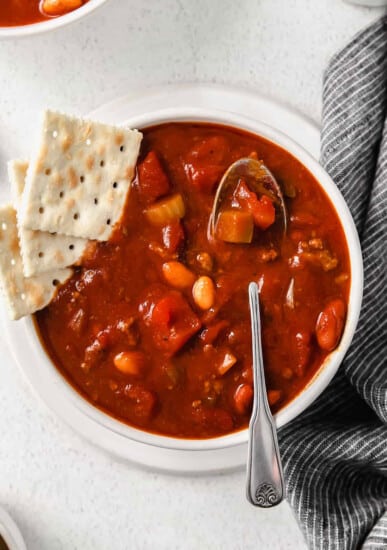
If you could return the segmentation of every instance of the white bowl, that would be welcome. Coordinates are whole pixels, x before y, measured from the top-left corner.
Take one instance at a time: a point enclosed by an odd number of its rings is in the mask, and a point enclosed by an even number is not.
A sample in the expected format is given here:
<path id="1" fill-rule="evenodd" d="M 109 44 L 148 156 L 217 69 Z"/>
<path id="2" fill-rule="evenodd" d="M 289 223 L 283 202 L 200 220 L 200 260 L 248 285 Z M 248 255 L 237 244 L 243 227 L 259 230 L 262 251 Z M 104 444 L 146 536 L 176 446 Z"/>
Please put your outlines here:
<path id="1" fill-rule="evenodd" d="M 9 515 L 4 509 L 0 507 L 0 534 L 10 550 L 27 550 L 25 543 L 21 534 L 17 526 L 13 520 Z"/>
<path id="2" fill-rule="evenodd" d="M 43 33 L 63 27 L 80 19 L 88 15 L 108 1 L 109 0 L 89 0 L 89 2 L 67 14 L 32 24 L 15 26 L 0 26 L 0 38 L 19 38 Z"/>
<path id="3" fill-rule="evenodd" d="M 329 176 L 316 160 L 304 149 L 282 133 L 264 124 L 243 116 L 222 111 L 200 109 L 172 108 L 121 121 L 130 127 L 142 129 L 165 122 L 180 122 L 184 121 L 217 123 L 230 126 L 257 134 L 282 147 L 294 156 L 311 172 L 330 198 L 342 223 L 349 251 L 351 268 L 351 283 L 346 324 L 339 346 L 328 356 L 319 370 L 303 391 L 275 415 L 277 427 L 285 425 L 307 408 L 324 390 L 336 372 L 351 342 L 359 316 L 362 297 L 363 279 L 363 269 L 361 251 L 357 232 L 349 210 L 341 194 Z M 58 394 L 51 399 L 59 398 L 71 404 L 72 408 L 97 426 L 101 434 L 107 430 L 124 438 L 161 449 L 191 451 L 207 451 L 234 447 L 247 442 L 247 429 L 224 436 L 200 440 L 180 439 L 149 433 L 120 422 L 92 405 L 71 386 L 54 366 L 42 347 L 31 317 L 18 322 L 25 324 L 18 329 L 18 334 L 14 331 L 14 345 L 17 337 L 25 340 L 25 348 L 18 351 L 19 360 L 28 360 L 31 365 L 39 365 L 34 372 L 35 384 L 49 384 Z"/>

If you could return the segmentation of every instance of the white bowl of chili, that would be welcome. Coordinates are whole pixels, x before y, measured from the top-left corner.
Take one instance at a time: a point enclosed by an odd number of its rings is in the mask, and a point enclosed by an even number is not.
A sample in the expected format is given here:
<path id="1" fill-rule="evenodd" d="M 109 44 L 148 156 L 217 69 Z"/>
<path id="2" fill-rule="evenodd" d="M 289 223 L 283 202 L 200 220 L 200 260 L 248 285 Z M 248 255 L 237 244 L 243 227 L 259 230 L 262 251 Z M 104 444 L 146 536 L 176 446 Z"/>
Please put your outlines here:
<path id="1" fill-rule="evenodd" d="M 156 111 L 146 115 L 123 120 L 125 124 L 145 130 L 152 126 L 177 122 L 205 123 L 228 126 L 235 130 L 249 133 L 258 136 L 284 150 L 300 163 L 314 178 L 327 196 L 339 219 L 348 250 L 350 287 L 348 293 L 346 322 L 339 345 L 328 354 L 301 390 L 283 407 L 276 414 L 277 427 L 285 425 L 308 407 L 325 388 L 336 372 L 351 342 L 359 316 L 362 294 L 362 260 L 358 236 L 351 216 L 343 198 L 330 178 L 318 163 L 308 152 L 282 133 L 264 124 L 237 114 L 213 110 L 181 108 Z M 49 399 L 46 392 L 46 401 L 51 399 L 51 404 L 59 398 L 70 408 L 93 425 L 102 445 L 103 433 L 109 433 L 112 437 L 134 442 L 169 452 L 194 451 L 209 451 L 225 449 L 230 451 L 247 442 L 247 430 L 243 429 L 224 435 L 202 439 L 174 437 L 148 432 L 120 421 L 92 405 L 73 388 L 53 365 L 42 346 L 32 321 L 29 319 L 22 322 L 24 326 L 19 328 L 27 337 L 28 353 L 33 355 L 31 363 L 39 365 L 41 382 L 56 388 L 56 395 Z M 19 355 L 27 352 L 18 350 Z"/>
<path id="2" fill-rule="evenodd" d="M 6 2 L 4 6 L 0 7 L 0 39 L 12 39 L 40 34 L 54 30 L 68 25 L 90 14 L 99 7 L 106 3 L 109 0 L 66 0 L 61 0 L 58 2 L 52 2 L 48 1 L 51 6 L 47 12 L 42 11 L 43 0 L 36 0 L 36 7 L 32 1 L 25 0 L 17 3 L 10 3 Z"/>

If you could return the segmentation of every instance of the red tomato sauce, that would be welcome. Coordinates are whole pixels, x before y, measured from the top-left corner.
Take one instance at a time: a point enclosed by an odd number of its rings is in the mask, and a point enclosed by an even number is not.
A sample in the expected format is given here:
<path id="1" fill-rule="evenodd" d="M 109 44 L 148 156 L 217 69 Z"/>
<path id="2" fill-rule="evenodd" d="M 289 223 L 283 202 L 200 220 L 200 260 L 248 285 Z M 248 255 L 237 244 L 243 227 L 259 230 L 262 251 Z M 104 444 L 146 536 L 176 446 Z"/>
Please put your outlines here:
<path id="1" fill-rule="evenodd" d="M 9 26 L 17 26 L 31 24 L 50 19 L 70 12 L 89 1 L 87 0 L 58 0 L 57 3 L 51 2 L 50 6 L 45 10 L 44 0 L 0 0 L 0 26 L 6 27 Z"/>
<path id="2" fill-rule="evenodd" d="M 145 129 L 136 179 L 129 195 L 123 217 L 110 242 L 93 244 L 70 280 L 60 287 L 52 303 L 36 315 L 37 327 L 46 350 L 61 373 L 92 404 L 122 421 L 150 432 L 184 438 L 208 438 L 240 430 L 248 425 L 252 401 L 251 336 L 247 289 L 250 281 L 256 281 L 260 288 L 265 368 L 270 406 L 274 413 L 291 401 L 310 381 L 328 354 L 339 342 L 344 325 L 350 285 L 350 265 L 348 251 L 340 221 L 326 194 L 308 170 L 285 150 L 262 138 L 230 128 L 211 124 L 173 123 Z M 245 203 L 255 209 L 253 235 L 250 244 L 236 244 L 207 238 L 207 227 L 216 187 L 226 168 L 234 161 L 252 154 L 262 159 L 278 180 L 284 192 L 289 215 L 289 228 L 284 237 L 279 223 L 273 223 L 273 207 L 266 198 L 247 196 L 245 187 L 239 211 L 249 220 Z"/>

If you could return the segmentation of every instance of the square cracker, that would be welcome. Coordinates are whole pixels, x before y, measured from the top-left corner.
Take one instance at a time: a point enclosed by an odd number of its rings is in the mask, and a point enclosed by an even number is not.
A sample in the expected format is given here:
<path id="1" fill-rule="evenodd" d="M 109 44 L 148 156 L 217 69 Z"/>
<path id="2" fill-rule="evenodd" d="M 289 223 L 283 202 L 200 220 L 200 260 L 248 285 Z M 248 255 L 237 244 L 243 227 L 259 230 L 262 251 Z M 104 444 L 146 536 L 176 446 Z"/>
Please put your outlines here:
<path id="1" fill-rule="evenodd" d="M 114 225 L 120 219 L 134 174 L 142 137 L 140 132 L 123 127 L 116 127 L 72 117 L 57 112 L 45 111 L 36 152 L 32 157 L 28 168 L 20 215 L 21 224 L 27 228 L 104 241 L 109 239 Z"/>
<path id="2" fill-rule="evenodd" d="M 81 257 L 84 251 L 88 241 L 84 239 L 46 232 L 27 229 L 21 226 L 18 219 L 18 228 L 19 242 L 23 264 L 24 274 L 27 277 L 55 269 L 60 269 L 75 264 Z M 26 175 L 28 166 L 27 162 L 19 160 L 13 160 L 8 163 L 8 172 L 11 185 L 11 190 L 16 210 L 19 211 L 19 206 L 24 188 Z"/>
<path id="3" fill-rule="evenodd" d="M 16 319 L 34 312 L 46 306 L 52 299 L 56 291 L 56 286 L 66 281 L 72 273 L 72 269 L 53 270 L 37 276 L 28 278 L 24 277 L 17 231 L 16 210 L 11 205 L 0 207 L 0 281 L 11 319 Z"/>

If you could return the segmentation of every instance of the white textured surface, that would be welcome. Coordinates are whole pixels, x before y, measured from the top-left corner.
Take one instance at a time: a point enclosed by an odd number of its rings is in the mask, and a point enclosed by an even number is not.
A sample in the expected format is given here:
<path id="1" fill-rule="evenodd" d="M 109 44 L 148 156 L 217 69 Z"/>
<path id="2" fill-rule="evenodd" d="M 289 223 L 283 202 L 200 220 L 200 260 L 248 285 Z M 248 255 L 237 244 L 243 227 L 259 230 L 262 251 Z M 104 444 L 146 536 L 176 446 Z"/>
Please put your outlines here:
<path id="1" fill-rule="evenodd" d="M 5 160 L 27 156 L 39 110 L 47 106 L 84 114 L 102 103 L 142 86 L 181 81 L 206 81 L 238 84 L 257 89 L 292 105 L 315 119 L 319 120 L 322 72 L 330 56 L 356 32 L 384 11 L 354 7 L 337 0 L 154 0 L 112 0 L 107 6 L 85 21 L 51 35 L 0 44 L 0 198 L 7 197 Z M 271 511 L 256 511 L 244 501 L 244 473 L 208 478 L 179 478 L 143 471 L 135 467 L 115 462 L 79 439 L 48 413 L 26 386 L 9 355 L 0 336 L 0 502 L 10 511 L 22 530 L 30 550 L 82 549 L 86 550 L 241 549 L 302 550 L 305 546 L 287 504 Z"/>

